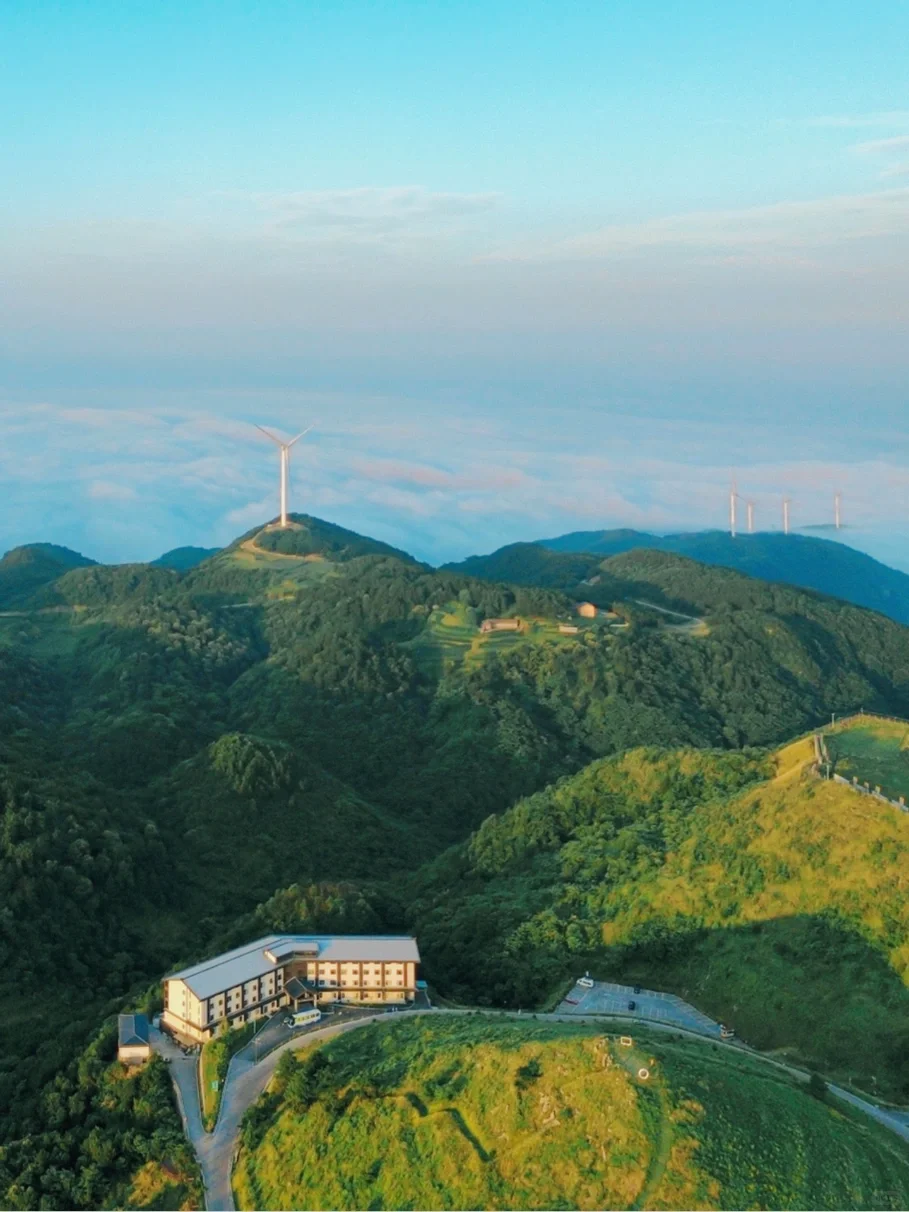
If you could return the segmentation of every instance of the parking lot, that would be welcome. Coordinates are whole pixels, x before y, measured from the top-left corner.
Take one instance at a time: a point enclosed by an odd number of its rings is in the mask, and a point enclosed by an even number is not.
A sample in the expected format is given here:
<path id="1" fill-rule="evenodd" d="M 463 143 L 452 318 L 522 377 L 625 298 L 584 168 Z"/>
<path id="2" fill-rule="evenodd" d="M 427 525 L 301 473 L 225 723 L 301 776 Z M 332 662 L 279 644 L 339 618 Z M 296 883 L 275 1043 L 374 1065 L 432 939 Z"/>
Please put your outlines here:
<path id="1" fill-rule="evenodd" d="M 721 1029 L 719 1024 L 676 995 L 644 989 L 637 994 L 633 987 L 606 982 L 596 982 L 591 989 L 575 984 L 557 1009 L 558 1013 L 623 1015 L 646 1021 L 656 1021 L 677 1026 L 719 1038 Z M 635 1001 L 635 1011 L 629 1011 L 629 1001 Z"/>

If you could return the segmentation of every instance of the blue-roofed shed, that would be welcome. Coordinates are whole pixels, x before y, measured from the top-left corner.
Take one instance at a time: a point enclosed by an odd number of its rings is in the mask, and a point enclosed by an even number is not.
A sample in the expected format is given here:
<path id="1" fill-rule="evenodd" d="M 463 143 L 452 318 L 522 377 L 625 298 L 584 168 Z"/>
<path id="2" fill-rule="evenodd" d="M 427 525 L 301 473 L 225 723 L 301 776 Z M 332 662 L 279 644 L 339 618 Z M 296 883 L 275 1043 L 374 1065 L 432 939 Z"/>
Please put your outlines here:
<path id="1" fill-rule="evenodd" d="M 149 1057 L 151 1052 L 149 1040 L 149 1024 L 146 1014 L 139 1013 L 135 1014 L 121 1014 L 118 1018 L 118 1060 L 124 1063 L 131 1064 L 141 1063 Z"/>

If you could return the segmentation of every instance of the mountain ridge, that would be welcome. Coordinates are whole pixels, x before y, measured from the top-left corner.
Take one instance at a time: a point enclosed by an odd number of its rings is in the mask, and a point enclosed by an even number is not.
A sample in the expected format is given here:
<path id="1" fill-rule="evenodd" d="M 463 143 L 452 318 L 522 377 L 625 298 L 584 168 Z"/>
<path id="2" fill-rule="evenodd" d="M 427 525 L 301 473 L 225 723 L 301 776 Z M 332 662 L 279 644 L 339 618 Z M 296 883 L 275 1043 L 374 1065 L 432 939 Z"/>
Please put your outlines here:
<path id="1" fill-rule="evenodd" d="M 731 568 L 762 579 L 797 585 L 877 610 L 909 625 L 909 575 L 891 567 L 841 542 L 812 535 L 765 532 L 738 535 L 734 539 L 724 531 L 708 531 L 661 536 L 629 530 L 604 530 L 572 533 L 538 541 L 538 545 L 558 553 L 586 553 L 605 556 L 619 555 L 635 547 L 668 551 L 707 563 Z"/>

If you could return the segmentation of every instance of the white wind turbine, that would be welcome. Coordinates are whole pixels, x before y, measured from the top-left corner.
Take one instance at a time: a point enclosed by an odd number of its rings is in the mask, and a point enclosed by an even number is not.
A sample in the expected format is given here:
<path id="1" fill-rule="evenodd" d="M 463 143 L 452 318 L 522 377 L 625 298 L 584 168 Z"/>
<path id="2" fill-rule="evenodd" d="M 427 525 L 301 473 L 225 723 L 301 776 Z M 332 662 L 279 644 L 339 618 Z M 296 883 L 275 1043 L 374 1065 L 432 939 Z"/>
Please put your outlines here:
<path id="1" fill-rule="evenodd" d="M 288 528 L 287 512 L 288 478 L 289 468 L 289 452 L 295 443 L 313 428 L 312 424 L 289 441 L 283 441 L 261 426 L 256 425 L 257 428 L 279 447 L 280 473 L 280 528 Z"/>

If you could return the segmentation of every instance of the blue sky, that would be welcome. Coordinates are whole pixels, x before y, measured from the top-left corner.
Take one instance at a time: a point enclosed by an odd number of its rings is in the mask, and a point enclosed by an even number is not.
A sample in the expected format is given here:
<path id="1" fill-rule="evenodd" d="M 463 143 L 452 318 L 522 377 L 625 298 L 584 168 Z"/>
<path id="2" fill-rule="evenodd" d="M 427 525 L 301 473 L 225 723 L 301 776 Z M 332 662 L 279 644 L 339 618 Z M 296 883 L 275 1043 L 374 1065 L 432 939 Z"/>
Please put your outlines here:
<path id="1" fill-rule="evenodd" d="M 785 493 L 800 524 L 827 521 L 834 490 L 844 491 L 851 540 L 909 569 L 909 340 L 909 96 L 905 68 L 909 13 L 904 4 L 788 4 L 475 3 L 104 3 L 76 0 L 38 5 L 6 0 L 0 49 L 0 354 L 0 545 L 50 538 L 104 559 L 148 558 L 177 543 L 217 544 L 274 512 L 274 460 L 249 423 L 317 427 L 295 455 L 292 504 L 391 540 L 434 560 L 579 527 L 630 525 L 660 529 L 722 525 L 731 474 L 757 503 L 759 525 L 776 526 Z"/>

